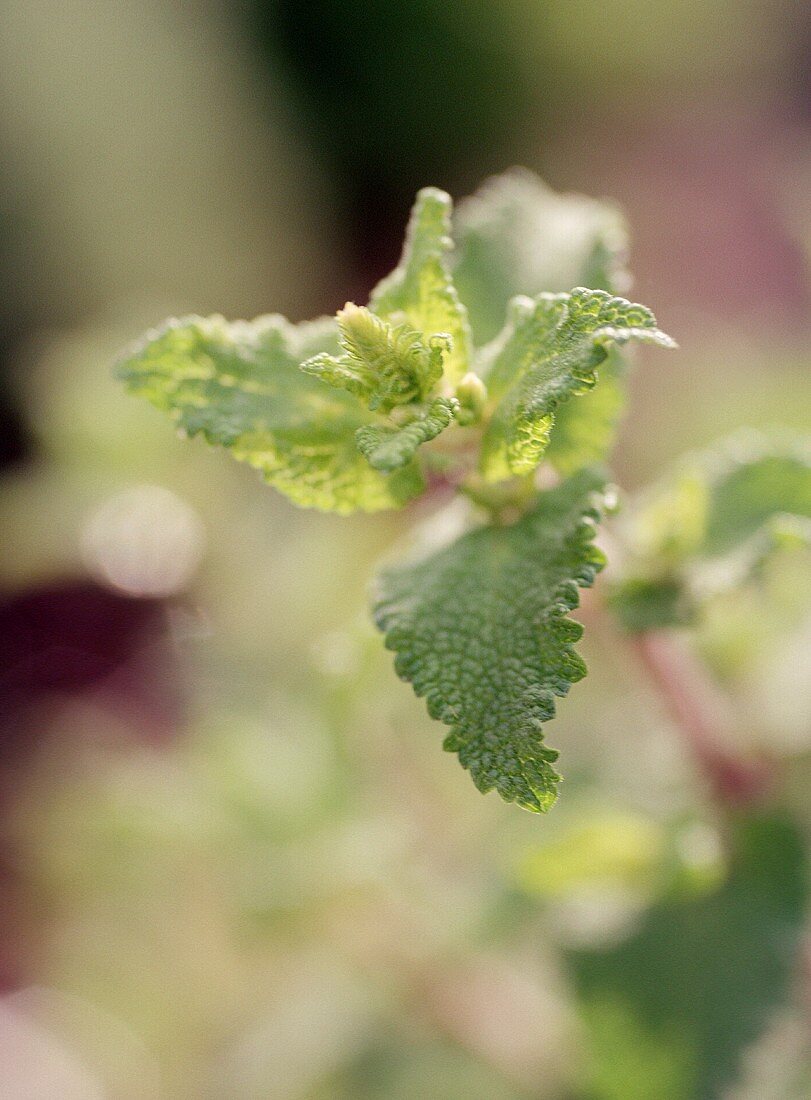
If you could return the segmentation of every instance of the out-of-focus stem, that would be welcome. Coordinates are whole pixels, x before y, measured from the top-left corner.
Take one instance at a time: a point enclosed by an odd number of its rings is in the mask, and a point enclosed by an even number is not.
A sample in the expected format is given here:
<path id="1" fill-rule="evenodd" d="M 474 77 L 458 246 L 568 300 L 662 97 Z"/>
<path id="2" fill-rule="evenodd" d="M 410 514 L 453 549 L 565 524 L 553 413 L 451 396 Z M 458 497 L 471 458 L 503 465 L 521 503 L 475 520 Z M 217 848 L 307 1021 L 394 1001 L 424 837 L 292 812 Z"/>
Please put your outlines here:
<path id="1" fill-rule="evenodd" d="M 731 805 L 747 805 L 762 799 L 772 786 L 774 775 L 772 764 L 764 758 L 743 757 L 728 746 L 735 726 L 728 705 L 721 693 L 710 680 L 699 662 L 671 636 L 663 631 L 639 633 L 633 637 L 631 644 L 641 664 L 663 700 L 703 770 L 716 796 L 721 802 Z"/>

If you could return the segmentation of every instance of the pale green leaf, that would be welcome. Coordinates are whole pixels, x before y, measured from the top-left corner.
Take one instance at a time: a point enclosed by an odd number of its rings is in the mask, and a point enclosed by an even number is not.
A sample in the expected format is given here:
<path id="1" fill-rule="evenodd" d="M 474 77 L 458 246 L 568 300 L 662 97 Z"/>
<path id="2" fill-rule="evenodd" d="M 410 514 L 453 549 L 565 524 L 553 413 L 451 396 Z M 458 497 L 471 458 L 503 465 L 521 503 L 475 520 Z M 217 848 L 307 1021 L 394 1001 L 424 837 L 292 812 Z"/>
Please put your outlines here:
<path id="1" fill-rule="evenodd" d="M 658 329 L 653 314 L 646 308 L 610 294 L 578 287 L 569 294 L 542 294 L 534 299 L 520 297 L 513 300 L 505 329 L 483 354 L 485 379 L 490 397 L 498 402 L 483 439 L 482 470 L 488 480 L 495 481 L 531 472 L 539 463 L 547 447 L 556 409 L 561 403 L 589 390 L 597 381 L 596 368 L 605 360 L 609 344 L 622 345 L 630 341 L 653 343 L 663 347 L 674 347 L 673 341 Z"/>
<path id="2" fill-rule="evenodd" d="M 607 357 L 599 369 L 599 381 L 593 388 L 577 396 L 577 400 L 562 402 L 555 411 L 554 425 L 544 459 L 563 475 L 567 476 L 584 467 L 603 462 L 611 450 L 625 403 L 625 384 L 626 366 L 623 355 L 616 347 L 609 347 Z"/>
<path id="3" fill-rule="evenodd" d="M 771 435 L 743 434 L 706 451 L 687 456 L 674 474 L 644 495 L 626 525 L 630 556 L 624 580 L 617 586 L 613 600 L 627 628 L 634 631 L 677 624 L 694 617 L 704 601 L 751 579 L 776 549 L 811 544 L 811 441 L 785 434 Z"/>
<path id="4" fill-rule="evenodd" d="M 456 243 L 454 278 L 461 298 L 467 307 L 475 343 L 480 346 L 496 336 L 502 325 L 508 301 L 520 294 L 533 297 L 542 292 L 561 292 L 582 285 L 623 293 L 629 284 L 625 266 L 627 238 L 623 217 L 613 205 L 579 195 L 555 193 L 527 169 L 513 169 L 489 180 L 472 196 L 459 204 L 453 221 Z"/>
<path id="5" fill-rule="evenodd" d="M 259 469 L 266 480 L 299 505 L 344 513 L 396 508 L 421 491 L 424 481 L 413 463 L 387 476 L 372 468 L 356 448 L 355 433 L 374 419 L 349 393 L 329 388 L 298 369 L 301 362 L 317 352 L 338 352 L 336 322 L 326 320 L 295 327 L 279 316 L 265 316 L 251 322 L 228 322 L 219 316 L 176 319 L 151 332 L 124 354 L 117 371 L 132 392 L 142 395 L 172 416 L 179 427 L 190 435 L 201 434 L 211 443 L 228 448 L 234 457 Z"/>
<path id="6" fill-rule="evenodd" d="M 420 445 L 431 440 L 441 433 L 451 422 L 458 404 L 455 400 L 441 397 L 434 400 L 428 408 L 406 424 L 399 427 L 380 425 L 371 425 L 360 428 L 356 434 L 356 442 L 359 450 L 375 469 L 387 472 L 400 468 L 411 461 Z"/>
<path id="7" fill-rule="evenodd" d="M 444 747 L 456 752 L 482 792 L 496 788 L 503 798 L 534 811 L 545 811 L 554 803 L 559 777 L 552 766 L 558 754 L 544 745 L 542 724 L 555 716 L 554 700 L 585 674 L 585 665 L 573 648 L 583 629 L 565 616 L 578 604 L 578 586 L 590 586 L 605 559 L 593 544 L 602 479 L 592 472 L 584 472 L 540 496 L 532 510 L 512 526 L 479 528 L 426 560 L 386 572 L 381 579 L 374 615 L 389 648 L 396 651 L 395 669 L 426 701 L 430 715 L 452 727 Z"/>
<path id="8" fill-rule="evenodd" d="M 450 336 L 451 346 L 444 359 L 444 370 L 449 388 L 454 387 L 470 368 L 470 336 L 466 309 L 460 302 L 449 269 L 447 255 L 453 246 L 450 238 L 452 201 L 446 193 L 435 188 L 425 188 L 418 194 L 409 224 L 403 253 L 399 264 L 372 292 L 370 308 L 381 317 L 396 322 L 403 319 L 428 338 L 441 333 Z"/>
<path id="9" fill-rule="evenodd" d="M 371 409 L 388 413 L 394 406 L 425 400 L 436 383 L 442 376 L 442 361 L 450 346 L 449 338 L 439 333 L 427 340 L 406 323 L 391 325 L 365 308 L 349 303 L 336 315 L 343 354 L 336 356 L 322 352 L 301 364 L 302 370 L 334 387 L 352 393 Z"/>

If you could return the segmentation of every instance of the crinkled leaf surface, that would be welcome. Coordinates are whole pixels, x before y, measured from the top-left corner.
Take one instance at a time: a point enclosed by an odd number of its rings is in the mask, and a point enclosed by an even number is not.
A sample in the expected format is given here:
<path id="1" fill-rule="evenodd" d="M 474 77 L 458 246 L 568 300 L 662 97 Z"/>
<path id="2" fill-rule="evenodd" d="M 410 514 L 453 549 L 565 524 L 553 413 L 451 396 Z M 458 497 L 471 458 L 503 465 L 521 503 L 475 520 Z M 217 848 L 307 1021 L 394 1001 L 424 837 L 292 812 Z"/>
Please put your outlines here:
<path id="1" fill-rule="evenodd" d="M 457 246 L 453 271 L 456 285 L 469 313 L 475 344 L 482 345 L 495 337 L 501 328 L 508 302 L 519 293 L 533 297 L 542 292 L 561 292 L 583 285 L 613 292 L 624 292 L 629 280 L 624 268 L 628 240 L 623 218 L 615 206 L 579 195 L 555 193 L 527 169 L 514 169 L 487 181 L 474 195 L 459 204 L 453 221 Z"/>
<path id="2" fill-rule="evenodd" d="M 669 481 L 646 494 L 627 527 L 633 558 L 624 581 L 617 588 L 612 599 L 627 628 L 633 631 L 674 625 L 693 617 L 702 598 L 747 580 L 778 547 L 811 542 L 811 441 L 783 435 L 740 435 L 713 449 L 688 457 Z"/>
<path id="3" fill-rule="evenodd" d="M 435 188 L 426 188 L 419 192 L 409 223 L 403 255 L 396 269 L 377 285 L 371 296 L 370 308 L 381 317 L 395 321 L 404 319 L 427 338 L 443 332 L 450 337 L 451 346 L 444 358 L 444 370 L 449 386 L 454 386 L 470 368 L 470 335 L 466 309 L 461 303 L 448 267 L 448 254 L 453 246 L 451 238 L 451 199 L 446 193 Z"/>
<path id="4" fill-rule="evenodd" d="M 479 528 L 426 560 L 383 573 L 374 614 L 389 647 L 396 652 L 395 669 L 426 701 L 430 715 L 452 727 L 444 747 L 456 752 L 482 792 L 495 788 L 503 798 L 534 811 L 545 811 L 555 802 L 558 776 L 552 765 L 558 754 L 544 745 L 542 724 L 555 716 L 554 696 L 563 696 L 585 673 L 585 665 L 573 648 L 583 629 L 565 616 L 578 602 L 578 586 L 590 586 L 605 559 L 592 543 L 603 481 L 599 475 L 586 471 L 540 496 L 532 510 L 512 526 Z"/>
<path id="5" fill-rule="evenodd" d="M 428 408 L 406 424 L 400 427 L 372 425 L 358 429 L 356 440 L 358 448 L 375 469 L 386 471 L 398 469 L 411 461 L 420 445 L 436 437 L 450 424 L 458 404 L 454 399 L 440 397 L 434 400 Z"/>
<path id="6" fill-rule="evenodd" d="M 337 388 L 354 394 L 372 410 L 388 412 L 396 406 L 424 400 L 442 375 L 442 359 L 449 346 L 449 338 L 434 335 L 429 342 L 406 323 L 393 326 L 363 307 L 349 303 L 336 315 L 343 354 L 336 357 L 325 352 L 305 361 L 301 370 Z"/>
<path id="7" fill-rule="evenodd" d="M 482 471 L 488 480 L 495 481 L 531 472 L 538 464 L 547 447 L 556 409 L 561 403 L 595 386 L 597 368 L 606 358 L 608 345 L 639 341 L 672 348 L 674 342 L 657 328 L 654 315 L 646 308 L 602 291 L 576 288 L 569 294 L 542 294 L 534 299 L 520 297 L 513 300 L 505 329 L 483 353 L 483 368 L 490 397 L 498 402 L 485 434 L 482 449 Z"/>
<path id="8" fill-rule="evenodd" d="M 625 385 L 626 363 L 619 349 L 612 346 L 599 369 L 598 383 L 585 392 L 578 394 L 576 400 L 565 401 L 557 407 L 554 416 L 554 425 L 544 459 L 563 475 L 567 476 L 582 468 L 603 462 L 611 450 L 625 403 Z"/>
<path id="9" fill-rule="evenodd" d="M 460 295 L 468 309 L 474 341 L 479 346 L 495 338 L 502 326 L 508 302 L 517 295 L 535 296 L 542 292 L 565 292 L 578 285 L 614 292 L 623 292 L 630 282 L 626 267 L 627 233 L 622 213 L 612 204 L 576 194 L 557 194 L 527 169 L 515 168 L 486 182 L 474 195 L 458 204 L 454 220 L 456 242 L 454 276 Z M 604 460 L 612 445 L 624 397 L 624 362 L 616 347 L 600 371 L 599 385 L 558 409 L 546 459 L 564 475 Z"/>
<path id="10" fill-rule="evenodd" d="M 318 352 L 338 352 L 337 328 L 333 319 L 294 326 L 278 316 L 261 317 L 252 322 L 228 322 L 217 316 L 208 318 L 190 317 L 169 322 L 126 352 L 117 369 L 130 390 L 170 413 L 180 428 L 190 435 L 201 434 L 211 443 L 228 448 L 234 457 L 259 469 L 266 480 L 299 505 L 344 513 L 395 508 L 420 492 L 424 482 L 413 462 L 388 475 L 373 469 L 356 447 L 355 432 L 376 419 L 348 392 L 331 388 L 300 371 L 300 363 Z"/>
<path id="11" fill-rule="evenodd" d="M 807 866 L 802 837 L 794 822 L 778 816 L 754 815 L 734 823 L 731 832 L 732 860 L 728 879 L 708 894 L 667 898 L 650 910 L 641 926 L 626 940 L 610 950 L 572 952 L 570 959 L 590 1039 L 593 1077 L 587 1096 L 604 1100 L 622 1097 L 715 1098 L 724 1096 L 741 1072 L 741 1054 L 767 1027 L 772 1013 L 788 1001 L 808 901 Z"/>

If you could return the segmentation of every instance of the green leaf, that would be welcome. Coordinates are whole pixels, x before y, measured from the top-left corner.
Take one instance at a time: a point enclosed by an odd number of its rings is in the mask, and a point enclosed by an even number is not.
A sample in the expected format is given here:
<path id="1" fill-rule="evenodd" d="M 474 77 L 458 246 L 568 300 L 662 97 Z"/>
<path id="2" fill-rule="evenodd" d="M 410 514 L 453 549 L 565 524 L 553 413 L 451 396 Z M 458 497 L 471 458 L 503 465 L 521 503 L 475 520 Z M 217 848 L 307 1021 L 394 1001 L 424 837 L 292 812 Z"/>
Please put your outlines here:
<path id="1" fill-rule="evenodd" d="M 762 1033 L 774 1011 L 788 1000 L 807 904 L 807 863 L 801 834 L 791 820 L 763 815 L 736 821 L 731 831 L 732 859 L 729 876 L 718 888 L 700 896 L 678 896 L 665 899 L 651 910 L 640 927 L 629 939 L 610 950 L 572 952 L 570 959 L 591 1043 L 593 1081 L 587 1095 L 598 1100 L 634 1100 L 663 1095 L 676 1100 L 723 1097 L 740 1072 L 742 1051 Z M 665 1087 L 660 1072 L 666 1066 L 671 1087 Z M 623 1060 L 632 1057 L 633 1075 Z M 640 1048 L 652 1057 L 640 1060 Z"/>
<path id="2" fill-rule="evenodd" d="M 693 623 L 695 613 L 691 602 L 687 599 L 683 584 L 670 576 L 653 579 L 640 576 L 631 576 L 614 586 L 609 598 L 610 606 L 619 616 L 625 630 L 633 634 L 660 629 L 671 626 L 686 626 Z"/>
<path id="3" fill-rule="evenodd" d="M 485 433 L 482 450 L 482 472 L 488 480 L 495 481 L 531 472 L 539 463 L 547 447 L 557 407 L 571 397 L 589 390 L 597 381 L 596 369 L 606 358 L 608 345 L 638 341 L 673 348 L 673 341 L 656 327 L 656 319 L 648 309 L 601 291 L 577 287 L 569 294 L 542 294 L 534 299 L 519 297 L 512 301 L 507 324 L 498 338 L 483 353 L 484 375 L 490 397 L 499 401 Z"/>
<path id="4" fill-rule="evenodd" d="M 811 518 L 811 441 L 785 434 L 765 435 L 746 433 L 684 459 L 676 475 L 648 494 L 634 520 L 635 539 L 649 554 L 659 554 L 674 562 L 698 555 L 708 557 L 726 553 L 761 531 L 766 523 L 779 513 Z"/>
<path id="5" fill-rule="evenodd" d="M 373 511 L 400 506 L 423 489 L 422 474 L 412 462 L 388 476 L 372 468 L 356 447 L 356 431 L 375 420 L 349 392 L 331 389 L 300 371 L 299 364 L 317 352 L 335 353 L 338 349 L 336 324 L 328 319 L 295 327 L 279 316 L 263 316 L 252 322 L 227 322 L 221 317 L 175 319 L 148 334 L 124 355 L 116 370 L 132 392 L 142 395 L 169 414 L 188 435 L 202 434 L 210 443 L 226 447 L 234 457 L 259 469 L 266 480 L 297 504 L 342 513 Z"/>
<path id="6" fill-rule="evenodd" d="M 302 363 L 301 368 L 304 372 L 355 395 L 371 410 L 388 412 L 396 406 L 425 400 L 435 384 L 442 376 L 442 360 L 449 347 L 449 338 L 437 334 L 427 341 L 406 323 L 392 326 L 365 308 L 348 303 L 337 315 L 338 326 L 343 354 L 337 357 L 324 352 Z"/>
<path id="7" fill-rule="evenodd" d="M 623 293 L 629 281 L 624 268 L 628 239 L 622 215 L 614 206 L 579 195 L 556 193 L 526 169 L 513 169 L 503 175 L 491 178 L 471 197 L 460 203 L 453 221 L 457 246 L 454 276 L 459 295 L 468 308 L 475 344 L 482 345 L 495 337 L 500 330 L 509 300 L 520 294 L 534 297 L 542 292 L 561 292 L 582 285 Z"/>
<path id="8" fill-rule="evenodd" d="M 774 517 L 780 514 L 811 518 L 811 447 L 808 441 L 784 445 L 768 451 L 768 441 L 764 440 L 751 449 L 744 443 L 737 452 L 724 454 L 708 473 L 710 493 L 702 551 L 710 556 L 724 553 L 761 530 Z"/>
<path id="9" fill-rule="evenodd" d="M 626 365 L 622 355 L 616 347 L 610 347 L 606 359 L 600 367 L 598 384 L 591 389 L 577 396 L 577 400 L 563 402 L 555 411 L 554 425 L 544 457 L 561 475 L 568 476 L 582 468 L 603 462 L 611 450 L 625 402 L 625 384 Z"/>
<path id="10" fill-rule="evenodd" d="M 375 469 L 387 472 L 403 467 L 412 460 L 419 446 L 440 434 L 451 422 L 459 403 L 453 399 L 439 397 L 434 400 L 429 408 L 401 427 L 395 427 L 371 425 L 360 428 L 356 434 L 357 447 Z"/>
<path id="11" fill-rule="evenodd" d="M 605 560 L 593 544 L 603 479 L 593 472 L 586 472 L 540 495 L 533 509 L 511 527 L 486 527 L 473 531 L 427 560 L 383 573 L 375 608 L 376 623 L 385 634 L 387 647 L 396 651 L 395 669 L 426 701 L 430 715 L 452 727 L 443 747 L 457 753 L 482 793 L 495 788 L 504 799 L 536 812 L 548 810 L 555 800 L 559 777 L 552 766 L 558 754 L 544 745 L 542 723 L 555 716 L 554 696 L 563 696 L 586 673 L 585 665 L 573 648 L 583 629 L 565 615 L 578 604 L 578 586 L 590 586 Z"/>
<path id="12" fill-rule="evenodd" d="M 457 243 L 454 277 L 461 297 L 468 308 L 475 342 L 480 345 L 493 339 L 500 331 L 508 302 L 517 295 L 537 296 L 540 292 L 564 292 L 575 286 L 588 286 L 616 293 L 624 291 L 630 282 L 626 269 L 627 235 L 623 217 L 615 205 L 574 194 L 557 194 L 527 169 L 514 169 L 489 180 L 471 197 L 460 203 L 453 222 Z M 611 446 L 624 400 L 624 363 L 615 347 L 600 372 L 600 385 L 559 407 L 546 459 L 566 477 L 580 468 L 604 461 Z"/>
<path id="13" fill-rule="evenodd" d="M 774 436 L 743 434 L 707 451 L 688 456 L 664 483 L 645 493 L 626 527 L 631 555 L 625 578 L 617 586 L 611 598 L 627 629 L 634 631 L 677 625 L 694 619 L 707 599 L 754 577 L 767 559 L 780 547 L 811 544 L 811 442 L 784 434 Z"/>
<path id="14" fill-rule="evenodd" d="M 451 345 L 444 358 L 444 372 L 450 388 L 454 387 L 470 368 L 470 335 L 466 309 L 460 302 L 448 266 L 447 255 L 453 246 L 450 238 L 452 201 L 446 193 L 435 188 L 425 188 L 419 192 L 411 216 L 402 257 L 394 271 L 378 284 L 371 296 L 370 308 L 382 318 L 396 322 L 405 319 L 413 328 L 429 337 L 442 333 L 450 337 Z"/>

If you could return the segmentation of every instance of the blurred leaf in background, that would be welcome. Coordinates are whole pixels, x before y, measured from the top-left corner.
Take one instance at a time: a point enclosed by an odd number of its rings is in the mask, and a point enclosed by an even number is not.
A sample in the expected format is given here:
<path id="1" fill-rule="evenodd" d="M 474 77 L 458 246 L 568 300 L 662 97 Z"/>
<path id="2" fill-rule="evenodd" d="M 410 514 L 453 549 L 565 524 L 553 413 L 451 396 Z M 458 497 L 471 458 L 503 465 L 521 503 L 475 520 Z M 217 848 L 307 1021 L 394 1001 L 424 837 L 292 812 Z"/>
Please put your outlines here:
<path id="1" fill-rule="evenodd" d="M 593 1048 L 593 1095 L 607 1100 L 651 1097 L 717 1097 L 740 1076 L 742 1051 L 766 1028 L 771 1015 L 787 1000 L 796 971 L 796 956 L 806 913 L 808 869 L 804 841 L 794 824 L 784 818 L 755 816 L 735 822 L 730 834 L 731 858 L 727 880 L 699 897 L 669 897 L 651 909 L 637 932 L 611 951 L 572 954 L 571 962 Z"/>

